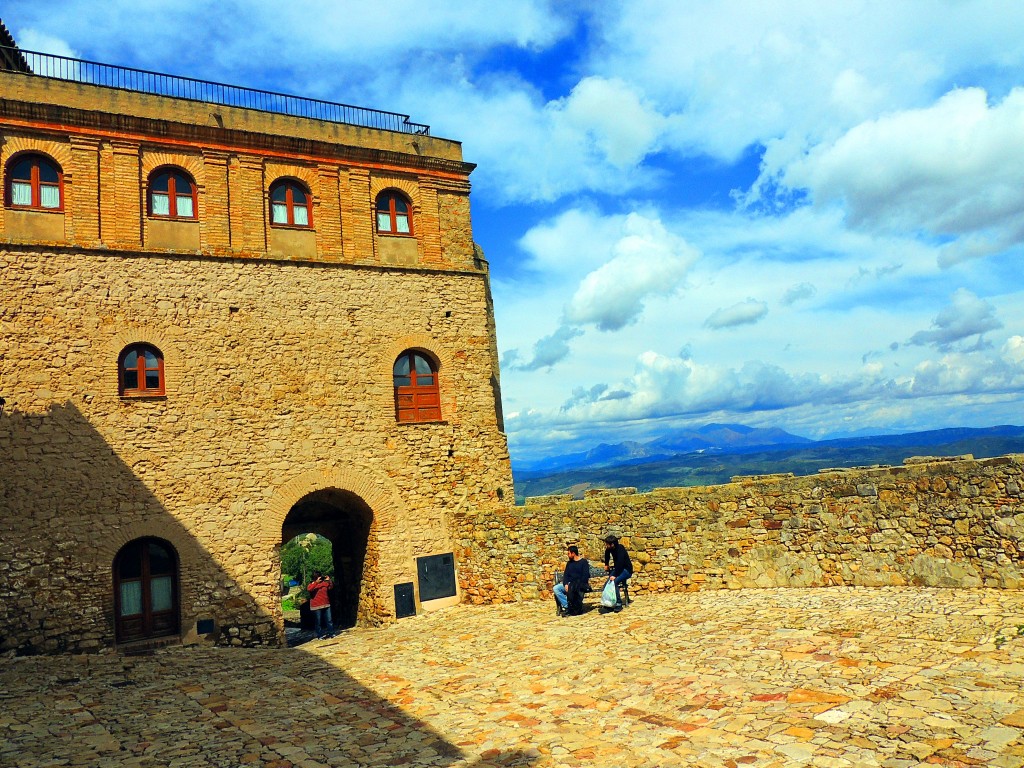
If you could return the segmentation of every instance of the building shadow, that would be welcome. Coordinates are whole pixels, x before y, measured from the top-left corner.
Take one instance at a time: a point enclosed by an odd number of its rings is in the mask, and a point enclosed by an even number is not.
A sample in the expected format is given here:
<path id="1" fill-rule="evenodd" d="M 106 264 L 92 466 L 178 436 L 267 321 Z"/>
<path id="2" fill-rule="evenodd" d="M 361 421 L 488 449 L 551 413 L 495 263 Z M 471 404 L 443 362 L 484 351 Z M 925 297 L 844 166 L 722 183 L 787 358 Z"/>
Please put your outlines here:
<path id="1" fill-rule="evenodd" d="M 14 724 L 4 749 L 37 756 L 38 764 L 116 764 L 127 755 L 152 756 L 153 764 L 171 764 L 176 753 L 193 744 L 210 765 L 237 765 L 240 755 L 265 764 L 300 749 L 328 765 L 351 765 L 366 755 L 390 765 L 450 765 L 471 759 L 422 719 L 413 716 L 316 655 L 285 647 L 281 615 L 273 615 L 199 535 L 168 510 L 152 489 L 188 508 L 190 478 L 175 478 L 170 488 L 164 467 L 173 445 L 161 444 L 140 418 L 138 428 L 124 430 L 132 444 L 111 446 L 73 403 L 66 403 L 39 414 L 6 413 L 0 417 L 0 591 L 6 598 L 0 602 L 0 699 Z M 148 642 L 118 642 L 119 617 L 134 598 L 122 585 L 133 580 L 115 572 L 120 554 L 138 542 L 160 542 L 173 550 L 176 633 Z M 258 551 L 259 541 L 233 541 L 217 550 L 232 563 L 277 555 Z M 529 765 L 533 758 L 513 750 L 468 765 Z M 160 565 L 149 565 L 150 601 L 167 598 Z M 205 519 L 192 507 L 188 520 L 205 535 L 223 535 L 224 526 Z M 33 727 L 50 722 L 57 710 L 89 714 L 64 718 L 57 728 Z M 153 650 L 155 646 L 182 638 L 196 646 L 168 651 Z M 116 648 L 120 654 L 81 655 Z M 261 646 L 226 650 L 214 645 Z M 97 728 L 111 738 L 96 738 Z"/>

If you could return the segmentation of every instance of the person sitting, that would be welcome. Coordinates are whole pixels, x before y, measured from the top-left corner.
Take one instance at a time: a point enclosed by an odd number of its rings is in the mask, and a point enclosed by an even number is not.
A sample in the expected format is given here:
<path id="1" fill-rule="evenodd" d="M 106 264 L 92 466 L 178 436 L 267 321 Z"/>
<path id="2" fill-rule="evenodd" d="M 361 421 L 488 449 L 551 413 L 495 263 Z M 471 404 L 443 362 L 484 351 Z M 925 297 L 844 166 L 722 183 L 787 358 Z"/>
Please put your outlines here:
<path id="1" fill-rule="evenodd" d="M 577 615 L 582 613 L 582 598 L 584 593 L 589 590 L 590 567 L 588 561 L 580 555 L 577 545 L 568 545 L 567 550 L 568 560 L 563 570 L 561 583 L 555 584 L 553 591 L 558 607 L 558 616 Z"/>

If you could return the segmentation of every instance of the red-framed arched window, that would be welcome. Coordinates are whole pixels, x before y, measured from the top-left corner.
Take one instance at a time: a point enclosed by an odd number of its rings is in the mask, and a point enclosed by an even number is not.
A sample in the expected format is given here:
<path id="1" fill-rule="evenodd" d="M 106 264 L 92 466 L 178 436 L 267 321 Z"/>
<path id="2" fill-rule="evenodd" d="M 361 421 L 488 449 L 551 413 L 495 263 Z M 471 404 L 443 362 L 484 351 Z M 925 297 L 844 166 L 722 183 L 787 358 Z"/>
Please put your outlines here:
<path id="1" fill-rule="evenodd" d="M 393 376 L 396 417 L 397 422 L 420 422 L 441 420 L 438 375 L 438 367 L 432 359 L 422 352 L 414 350 L 406 350 L 396 359 L 393 369 Z"/>
<path id="2" fill-rule="evenodd" d="M 402 194 L 394 190 L 385 190 L 378 195 L 376 202 L 377 232 L 385 234 L 413 235 L 412 207 L 410 201 Z"/>
<path id="3" fill-rule="evenodd" d="M 149 194 L 148 204 L 149 214 L 154 217 L 163 218 L 192 220 L 196 219 L 196 186 L 193 179 L 181 169 L 169 167 L 156 169 L 149 178 L 148 190 Z"/>
<path id="4" fill-rule="evenodd" d="M 48 211 L 63 211 L 63 174 L 59 165 L 49 157 L 38 153 L 23 153 L 17 155 L 8 163 L 5 173 L 6 182 L 5 197 L 8 207 Z"/>
<path id="5" fill-rule="evenodd" d="M 311 210 L 311 196 L 308 190 L 304 186 L 294 179 L 280 179 L 270 187 L 270 220 L 272 225 L 308 228 L 312 227 Z"/>
<path id="6" fill-rule="evenodd" d="M 162 353 L 155 347 L 148 344 L 133 344 L 124 349 L 119 358 L 119 394 L 126 397 L 143 396 L 161 396 L 165 394 L 164 363 Z"/>

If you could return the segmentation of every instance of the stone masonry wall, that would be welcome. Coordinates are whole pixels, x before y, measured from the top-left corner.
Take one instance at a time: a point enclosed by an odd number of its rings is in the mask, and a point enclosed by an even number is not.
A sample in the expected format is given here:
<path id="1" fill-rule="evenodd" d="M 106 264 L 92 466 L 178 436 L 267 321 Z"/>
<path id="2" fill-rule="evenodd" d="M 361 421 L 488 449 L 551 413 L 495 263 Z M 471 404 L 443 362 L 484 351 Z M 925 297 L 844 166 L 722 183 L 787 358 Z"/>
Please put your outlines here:
<path id="1" fill-rule="evenodd" d="M 583 501 L 566 496 L 528 498 L 525 506 L 458 518 L 457 547 L 463 562 L 464 593 L 475 603 L 549 596 L 554 570 L 564 567 L 566 543 L 580 543 L 584 555 L 600 565 L 604 548 L 601 538 L 609 532 L 621 536 L 637 570 L 631 582 L 633 592 L 675 592 L 719 588 L 914 585 L 945 587 L 1024 588 L 1024 454 L 991 459 L 909 460 L 904 466 L 831 471 L 808 477 L 776 476 L 741 478 L 722 486 L 659 489 L 638 495 L 634 489 L 589 492 Z"/>
<path id="2" fill-rule="evenodd" d="M 8 401 L 0 426 L 0 639 L 5 648 L 89 650 L 110 644 L 113 630 L 112 562 L 120 546 L 141 535 L 169 540 L 181 556 L 182 622 L 185 629 L 207 616 L 248 643 L 276 643 L 280 633 L 278 545 L 288 510 L 308 493 L 332 488 L 351 492 L 367 503 L 373 512 L 362 619 L 372 624 L 394 617 L 393 584 L 416 581 L 415 557 L 453 551 L 450 516 L 459 508 L 504 508 L 512 493 L 504 435 L 497 430 L 486 275 L 387 270 L 166 256 L 36 250 L 9 246 L 0 250 L 4 294 L 17 300 L 0 302 L 0 391 Z M 392 363 L 409 346 L 426 349 L 441 361 L 442 423 L 397 424 L 393 404 Z M 153 399 L 120 398 L 117 386 L 117 357 L 126 344 L 149 341 L 164 353 L 167 396 Z"/>

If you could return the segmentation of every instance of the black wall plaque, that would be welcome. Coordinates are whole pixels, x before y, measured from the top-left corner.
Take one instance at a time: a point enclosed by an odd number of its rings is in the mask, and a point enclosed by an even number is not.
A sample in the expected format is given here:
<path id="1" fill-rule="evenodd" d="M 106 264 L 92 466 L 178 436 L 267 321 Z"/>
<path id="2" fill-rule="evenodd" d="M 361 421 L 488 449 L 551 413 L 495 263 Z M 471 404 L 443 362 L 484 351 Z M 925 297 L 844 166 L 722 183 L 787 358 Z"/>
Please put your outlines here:
<path id="1" fill-rule="evenodd" d="M 414 594 L 414 586 L 412 582 L 397 584 L 394 587 L 396 612 L 396 618 L 403 618 L 416 615 L 415 599 Z"/>
<path id="2" fill-rule="evenodd" d="M 420 601 L 456 596 L 456 588 L 453 553 L 448 553 L 417 558 L 417 563 Z"/>

